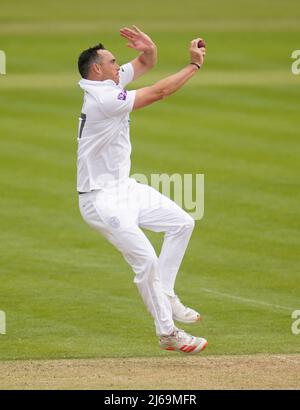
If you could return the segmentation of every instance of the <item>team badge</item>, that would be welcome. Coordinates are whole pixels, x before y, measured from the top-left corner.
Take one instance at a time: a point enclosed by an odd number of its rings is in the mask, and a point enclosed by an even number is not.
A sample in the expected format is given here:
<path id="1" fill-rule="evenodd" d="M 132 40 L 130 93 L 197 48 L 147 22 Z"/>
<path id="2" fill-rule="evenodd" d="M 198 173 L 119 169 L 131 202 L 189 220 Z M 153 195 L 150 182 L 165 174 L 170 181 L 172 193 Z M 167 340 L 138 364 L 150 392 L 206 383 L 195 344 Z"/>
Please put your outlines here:
<path id="1" fill-rule="evenodd" d="M 121 93 L 118 95 L 117 99 L 120 100 L 126 100 L 127 96 L 127 90 L 123 89 Z"/>
<path id="2" fill-rule="evenodd" d="M 116 229 L 120 227 L 120 222 L 118 218 L 116 217 L 110 217 L 109 220 L 109 224 L 112 228 Z"/>

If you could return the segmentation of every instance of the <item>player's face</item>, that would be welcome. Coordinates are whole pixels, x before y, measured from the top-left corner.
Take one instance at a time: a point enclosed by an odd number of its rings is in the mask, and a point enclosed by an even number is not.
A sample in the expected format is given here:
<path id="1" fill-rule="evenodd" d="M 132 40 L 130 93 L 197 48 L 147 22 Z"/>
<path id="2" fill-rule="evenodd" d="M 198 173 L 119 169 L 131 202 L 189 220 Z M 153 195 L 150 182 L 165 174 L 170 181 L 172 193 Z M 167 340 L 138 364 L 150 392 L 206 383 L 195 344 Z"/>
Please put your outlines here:
<path id="1" fill-rule="evenodd" d="M 101 62 L 99 65 L 103 74 L 103 80 L 107 80 L 108 79 L 113 80 L 117 85 L 119 82 L 119 74 L 120 66 L 117 64 L 116 59 L 108 50 L 98 50 L 98 54 L 100 54 L 102 58 Z"/>

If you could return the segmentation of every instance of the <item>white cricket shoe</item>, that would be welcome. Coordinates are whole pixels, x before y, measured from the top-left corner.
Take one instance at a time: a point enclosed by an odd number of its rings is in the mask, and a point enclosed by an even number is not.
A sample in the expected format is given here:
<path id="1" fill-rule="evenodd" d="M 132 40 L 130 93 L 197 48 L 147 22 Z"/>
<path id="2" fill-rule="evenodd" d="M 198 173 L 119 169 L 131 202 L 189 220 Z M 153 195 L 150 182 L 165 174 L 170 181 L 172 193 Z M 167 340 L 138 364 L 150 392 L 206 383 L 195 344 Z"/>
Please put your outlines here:
<path id="1" fill-rule="evenodd" d="M 205 338 L 191 336 L 184 331 L 176 328 L 173 333 L 169 336 L 160 336 L 159 342 L 160 348 L 165 350 L 172 351 L 179 351 L 185 353 L 193 353 L 191 354 L 199 353 L 207 347 L 208 343 Z"/>
<path id="2" fill-rule="evenodd" d="M 180 300 L 175 294 L 175 296 L 171 296 L 167 295 L 168 299 L 170 302 L 172 310 L 172 315 L 174 320 L 184 323 L 188 324 L 190 323 L 194 323 L 201 319 L 201 315 L 199 313 L 192 309 L 183 305 Z"/>

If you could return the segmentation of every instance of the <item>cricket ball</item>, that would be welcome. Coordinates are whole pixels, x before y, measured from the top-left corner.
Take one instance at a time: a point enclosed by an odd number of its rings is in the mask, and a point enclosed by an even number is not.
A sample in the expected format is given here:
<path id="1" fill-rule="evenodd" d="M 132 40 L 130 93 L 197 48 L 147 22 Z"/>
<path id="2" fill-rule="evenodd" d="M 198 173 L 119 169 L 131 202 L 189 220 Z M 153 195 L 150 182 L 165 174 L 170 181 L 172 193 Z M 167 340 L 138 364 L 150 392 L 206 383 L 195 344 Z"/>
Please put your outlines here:
<path id="1" fill-rule="evenodd" d="M 204 47 L 205 49 L 206 45 L 204 40 L 199 40 L 198 45 L 197 43 L 198 48 L 203 48 Z"/>

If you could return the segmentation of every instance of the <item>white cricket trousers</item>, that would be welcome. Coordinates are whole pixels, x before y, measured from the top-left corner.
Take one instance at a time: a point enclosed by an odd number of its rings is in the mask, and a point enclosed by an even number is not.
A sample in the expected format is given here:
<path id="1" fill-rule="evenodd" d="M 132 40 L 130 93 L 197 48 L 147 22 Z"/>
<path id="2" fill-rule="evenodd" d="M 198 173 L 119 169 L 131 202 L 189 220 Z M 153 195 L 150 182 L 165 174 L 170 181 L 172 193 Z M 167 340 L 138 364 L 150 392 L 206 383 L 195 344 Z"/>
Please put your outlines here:
<path id="1" fill-rule="evenodd" d="M 157 336 L 170 335 L 174 330 L 171 307 L 167 295 L 173 296 L 176 277 L 194 227 L 194 220 L 174 202 L 151 187 L 137 182 L 133 178 L 128 178 L 117 186 L 106 188 L 79 195 L 79 205 L 81 214 L 86 223 L 98 231 L 121 252 L 126 261 L 132 268 L 135 274 L 134 281 L 147 308 L 154 320 Z M 165 232 L 163 243 L 159 257 L 141 228 L 157 232 Z"/>

